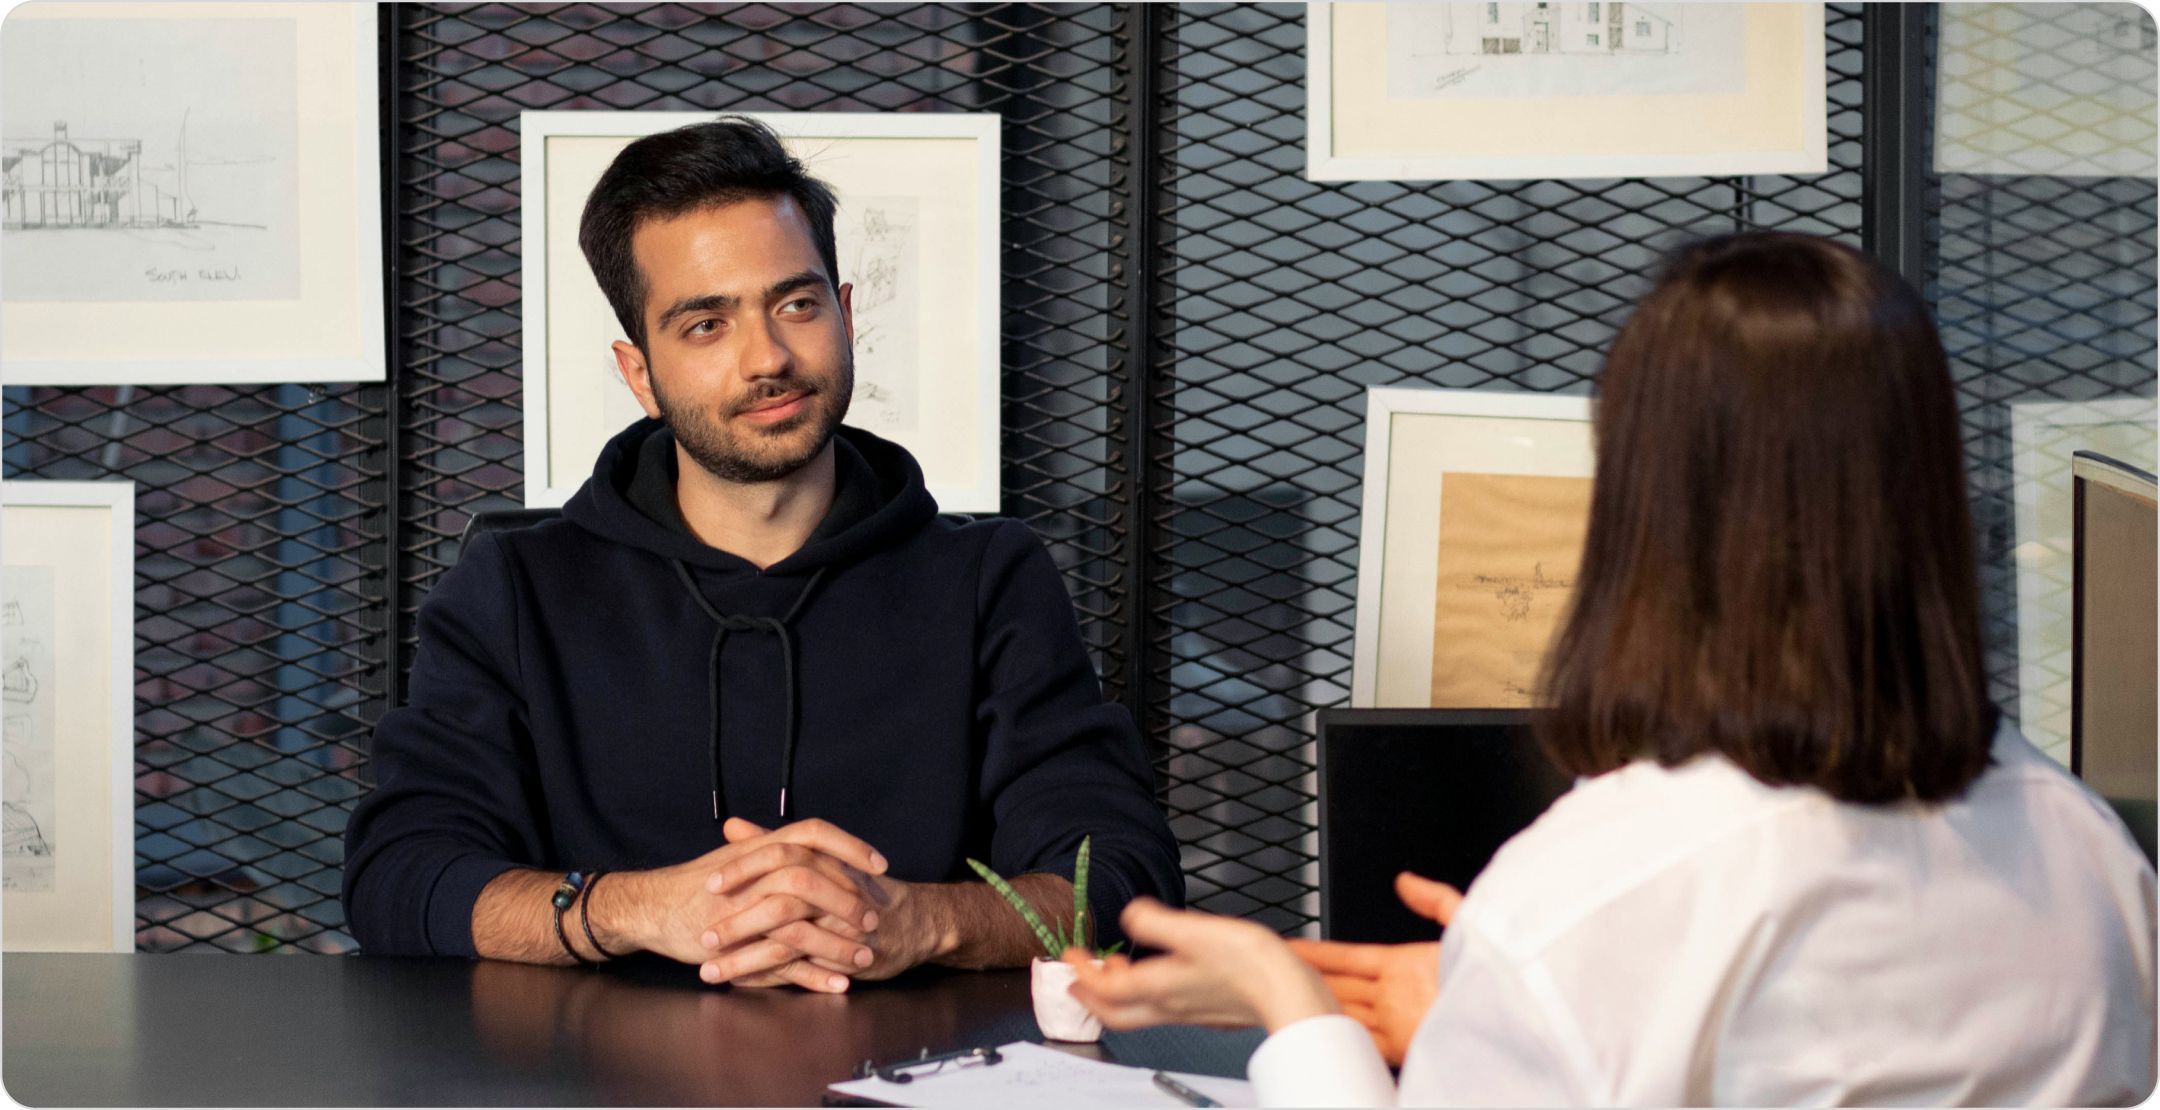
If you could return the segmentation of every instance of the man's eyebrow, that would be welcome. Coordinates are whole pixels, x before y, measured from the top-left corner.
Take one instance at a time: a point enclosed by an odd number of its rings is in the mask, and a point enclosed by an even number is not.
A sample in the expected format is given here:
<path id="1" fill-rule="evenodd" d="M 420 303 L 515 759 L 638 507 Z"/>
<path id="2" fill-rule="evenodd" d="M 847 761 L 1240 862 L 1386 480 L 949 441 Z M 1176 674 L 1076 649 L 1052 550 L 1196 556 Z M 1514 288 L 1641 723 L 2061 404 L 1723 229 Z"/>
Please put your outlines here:
<path id="1" fill-rule="evenodd" d="M 664 329 L 674 320 L 682 316 L 698 312 L 731 310 L 739 305 L 739 298 L 726 294 L 707 294 L 680 299 L 669 306 L 657 319 L 657 327 Z"/>
<path id="2" fill-rule="evenodd" d="M 769 286 L 764 293 L 768 301 L 809 286 L 818 285 L 830 287 L 831 283 L 826 276 L 818 272 L 806 270 L 782 279 Z"/>

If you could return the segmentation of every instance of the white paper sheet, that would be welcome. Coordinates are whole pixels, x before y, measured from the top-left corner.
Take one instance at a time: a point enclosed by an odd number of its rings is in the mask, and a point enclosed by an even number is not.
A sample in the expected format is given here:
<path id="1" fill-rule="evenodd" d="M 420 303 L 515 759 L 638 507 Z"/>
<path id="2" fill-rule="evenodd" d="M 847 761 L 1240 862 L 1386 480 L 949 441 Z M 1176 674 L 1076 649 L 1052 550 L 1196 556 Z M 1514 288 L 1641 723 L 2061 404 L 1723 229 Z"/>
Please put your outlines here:
<path id="1" fill-rule="evenodd" d="M 875 1078 L 833 1084 L 834 1093 L 902 1106 L 997 1110 L 1018 1106 L 1181 1108 L 1185 1103 L 1152 1084 L 1152 1070 L 1094 1061 L 1026 1041 L 1000 1046 L 1001 1062 L 994 1065 L 950 1066 L 902 1085 Z M 1258 1105 L 1250 1084 L 1243 1080 L 1169 1072 L 1176 1079 L 1231 1108 Z"/>

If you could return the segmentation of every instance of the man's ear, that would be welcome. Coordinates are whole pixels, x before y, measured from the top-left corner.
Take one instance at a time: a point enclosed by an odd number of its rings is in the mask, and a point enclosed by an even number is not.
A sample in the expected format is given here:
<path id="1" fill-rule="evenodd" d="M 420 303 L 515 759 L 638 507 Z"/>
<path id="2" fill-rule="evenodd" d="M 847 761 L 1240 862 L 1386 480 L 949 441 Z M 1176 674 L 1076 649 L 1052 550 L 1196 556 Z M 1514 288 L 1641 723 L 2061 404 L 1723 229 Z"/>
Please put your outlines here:
<path id="1" fill-rule="evenodd" d="M 849 343 L 852 348 L 855 336 L 852 308 L 852 283 L 841 283 L 836 290 L 836 298 L 839 306 Z"/>
<path id="2" fill-rule="evenodd" d="M 637 346 L 629 342 L 619 340 L 610 345 L 622 378 L 648 417 L 660 418 L 661 412 L 654 395 L 649 369 L 645 355 Z"/>

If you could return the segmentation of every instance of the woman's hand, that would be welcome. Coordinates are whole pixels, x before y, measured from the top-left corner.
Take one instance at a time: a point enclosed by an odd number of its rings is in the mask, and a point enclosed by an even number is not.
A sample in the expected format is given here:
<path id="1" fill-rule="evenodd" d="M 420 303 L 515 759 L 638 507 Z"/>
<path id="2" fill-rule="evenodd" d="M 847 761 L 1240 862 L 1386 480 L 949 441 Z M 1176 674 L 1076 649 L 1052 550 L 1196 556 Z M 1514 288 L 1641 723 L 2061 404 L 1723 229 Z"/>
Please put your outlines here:
<path id="1" fill-rule="evenodd" d="M 1400 1067 L 1413 1034 L 1437 994 L 1439 942 L 1386 945 L 1293 940 L 1287 944 L 1306 963 L 1318 972 L 1344 1012 L 1367 1027 L 1385 1060 Z M 1445 927 L 1451 920 L 1463 897 L 1454 887 L 1405 872 L 1395 880 L 1397 895 L 1410 910 Z"/>
<path id="2" fill-rule="evenodd" d="M 1098 969 L 1078 950 L 1068 950 L 1064 958 L 1077 968 L 1072 994 L 1109 1027 L 1121 1030 L 1159 1024 L 1194 1024 L 1218 1026 L 1264 1025 L 1270 1032 L 1307 1017 L 1336 1012 L 1336 1006 L 1319 974 L 1299 960 L 1277 934 L 1253 922 L 1201 913 L 1173 910 L 1145 897 L 1129 904 L 1119 921 L 1133 942 L 1162 950 L 1165 954 L 1136 962 L 1121 956 L 1109 956 Z"/>

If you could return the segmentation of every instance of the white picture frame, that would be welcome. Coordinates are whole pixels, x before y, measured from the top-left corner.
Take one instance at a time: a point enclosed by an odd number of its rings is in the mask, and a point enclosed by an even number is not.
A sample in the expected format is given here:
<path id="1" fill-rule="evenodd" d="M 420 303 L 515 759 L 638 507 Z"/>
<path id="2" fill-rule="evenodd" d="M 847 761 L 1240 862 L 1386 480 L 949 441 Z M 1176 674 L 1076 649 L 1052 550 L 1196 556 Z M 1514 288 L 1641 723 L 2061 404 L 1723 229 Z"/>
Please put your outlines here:
<path id="1" fill-rule="evenodd" d="M 1357 708 L 1431 707 L 1436 596 L 1441 555 L 1441 490 L 1448 473 L 1589 479 L 1595 466 L 1591 430 L 1592 403 L 1588 397 L 1489 390 L 1376 387 L 1368 389 L 1350 706 Z M 1541 598 L 1541 606 L 1565 599 L 1566 588 Z"/>
<path id="2" fill-rule="evenodd" d="M 876 197 L 919 220 L 908 251 L 917 274 L 938 273 L 937 317 L 930 317 L 933 300 L 908 283 L 892 301 L 890 334 L 910 337 L 893 348 L 892 371 L 887 395 L 899 399 L 882 410 L 870 408 L 876 369 L 865 355 L 866 292 L 856 282 L 857 386 L 848 421 L 907 447 L 922 466 L 929 490 L 944 512 L 997 512 L 1000 508 L 1001 357 L 1000 242 L 1001 130 L 995 113 L 741 113 L 771 126 L 814 175 L 832 185 L 840 201 L 837 232 L 843 272 L 860 253 L 852 227 L 871 210 L 849 198 Z M 591 187 L 614 154 L 635 138 L 717 118 L 706 112 L 553 111 L 520 114 L 523 204 L 523 351 L 525 414 L 525 505 L 560 507 L 587 477 L 603 443 L 642 414 L 616 369 L 607 344 L 624 337 L 576 243 L 577 219 Z"/>
<path id="3" fill-rule="evenodd" d="M 1307 4 L 1307 178 L 1314 181 L 1426 181 L 1814 174 L 1828 171 L 1823 8 L 1816 3 L 1628 5 L 1716 24 L 1694 38 L 1718 43 L 1677 68 L 1650 57 L 1466 56 L 1458 64 L 1446 48 L 1419 51 L 1435 21 L 1473 20 L 1489 9 L 1530 9 L 1529 4 L 1466 4 L 1431 1 L 1320 3 Z M 1550 4 L 1551 11 L 1597 7 L 1572 2 Z M 1408 30 L 1391 26 L 1391 20 L 1415 21 Z"/>
<path id="4" fill-rule="evenodd" d="M 0 860 L 0 923 L 7 951 L 132 952 L 135 934 L 134 751 L 134 487 L 132 482 L 12 481 L 0 484 L 0 582 L 7 584 L 0 619 L 5 622 L 6 717 L 0 719 L 6 761 L 7 848 Z M 22 835 L 34 835 L 43 850 L 27 850 Z"/>
<path id="5" fill-rule="evenodd" d="M 2018 715 L 2020 729 L 2034 746 L 2066 766 L 2070 760 L 2073 656 L 2074 494 L 2071 459 L 2076 451 L 2093 451 L 2149 471 L 2160 469 L 2160 448 L 2156 448 L 2156 406 L 2152 398 L 2117 397 L 2085 401 L 2034 400 L 2009 404 L 2016 539 L 2012 552 L 2017 591 Z"/>
<path id="6" fill-rule="evenodd" d="M 97 178 L 77 166 L 44 181 L 43 156 L 19 159 L 9 177 L 0 248 L 0 379 L 9 385 L 92 386 L 378 381 L 386 377 L 375 5 L 366 3 L 284 5 L 237 3 L 56 3 L 18 7 L 0 29 L 6 145 L 96 168 Z"/>

